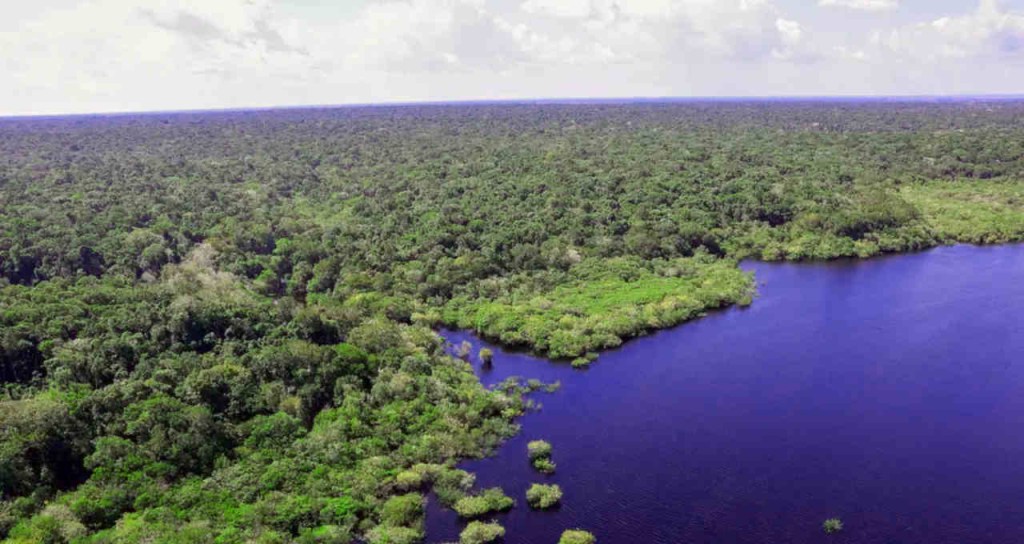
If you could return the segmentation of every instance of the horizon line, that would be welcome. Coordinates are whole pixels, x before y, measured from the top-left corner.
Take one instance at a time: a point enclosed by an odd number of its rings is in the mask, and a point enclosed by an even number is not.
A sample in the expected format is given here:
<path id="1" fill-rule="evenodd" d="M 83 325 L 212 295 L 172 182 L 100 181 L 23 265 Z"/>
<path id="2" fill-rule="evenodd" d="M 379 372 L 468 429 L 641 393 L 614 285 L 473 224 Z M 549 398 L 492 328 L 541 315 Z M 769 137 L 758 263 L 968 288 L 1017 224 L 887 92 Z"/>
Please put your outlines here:
<path id="1" fill-rule="evenodd" d="M 1011 101 L 1024 100 L 1024 93 L 984 93 L 980 94 L 960 94 L 830 95 L 761 95 L 741 96 L 735 95 L 715 96 L 711 95 L 695 96 L 572 97 L 444 100 L 405 100 L 324 104 L 306 104 L 263 106 L 207 107 L 177 109 L 129 110 L 116 110 L 70 113 L 0 114 L 0 120 L 20 120 L 86 117 L 104 117 L 262 112 L 293 110 L 308 110 L 431 106 L 488 105 L 583 105 L 651 103 L 720 102 L 738 103 L 805 102 L 943 102 L 978 101 Z"/>

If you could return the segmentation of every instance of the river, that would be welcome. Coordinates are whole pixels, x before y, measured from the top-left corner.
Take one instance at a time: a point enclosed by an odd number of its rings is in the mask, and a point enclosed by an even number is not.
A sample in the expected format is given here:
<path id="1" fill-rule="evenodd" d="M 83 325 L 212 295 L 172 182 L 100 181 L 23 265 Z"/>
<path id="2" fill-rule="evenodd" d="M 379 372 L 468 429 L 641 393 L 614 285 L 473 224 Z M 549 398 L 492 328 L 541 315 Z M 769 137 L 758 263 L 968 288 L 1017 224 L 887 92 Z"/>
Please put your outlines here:
<path id="1" fill-rule="evenodd" d="M 757 276 L 759 295 L 750 308 L 734 308 L 638 339 L 606 353 L 587 371 L 504 349 L 462 331 L 443 331 L 448 340 L 496 350 L 491 370 L 472 361 L 485 384 L 519 376 L 563 383 L 558 393 L 535 395 L 544 408 L 522 418 L 523 431 L 500 448 L 496 456 L 459 465 L 477 474 L 480 487 L 500 486 L 519 503 L 511 512 L 496 517 L 507 528 L 506 544 L 555 544 L 563 529 L 580 527 L 595 533 L 600 544 L 756 543 L 1003 544 L 1024 541 L 1024 245 L 985 247 L 957 246 L 869 260 L 803 264 L 744 263 Z M 530 511 L 523 496 L 530 482 L 557 482 L 564 490 L 563 506 L 551 512 Z M 462 525 L 453 512 L 441 509 L 431 498 L 427 518 L 428 542 L 456 541 Z M 527 463 L 526 441 L 544 438 L 552 443 L 558 472 L 545 478 Z M 829 537 L 822 532 L 823 520 L 841 517 L 845 530 Z"/>

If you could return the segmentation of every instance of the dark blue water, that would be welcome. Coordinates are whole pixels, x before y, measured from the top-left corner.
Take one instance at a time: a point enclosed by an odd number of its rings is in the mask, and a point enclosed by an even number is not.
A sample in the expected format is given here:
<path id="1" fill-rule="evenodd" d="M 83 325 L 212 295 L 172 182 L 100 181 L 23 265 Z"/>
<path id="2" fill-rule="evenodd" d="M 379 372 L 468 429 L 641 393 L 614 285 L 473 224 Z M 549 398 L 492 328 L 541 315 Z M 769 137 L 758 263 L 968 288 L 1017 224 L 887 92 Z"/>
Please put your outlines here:
<path id="1" fill-rule="evenodd" d="M 750 308 L 729 310 L 630 342 L 583 371 L 523 354 L 508 353 L 463 332 L 445 333 L 453 342 L 468 341 L 497 350 L 492 371 L 480 370 L 485 384 L 515 375 L 563 382 L 559 393 L 537 396 L 544 408 L 523 418 L 523 432 L 501 448 L 496 457 L 464 464 L 483 486 L 500 485 L 520 502 L 514 510 L 497 518 L 507 527 L 506 544 L 555 543 L 564 528 L 582 527 L 596 534 L 600 544 L 663 543 L 951 543 L 1024 543 L 1024 246 L 941 248 L 923 253 L 865 261 L 822 264 L 748 264 L 758 277 L 760 296 Z M 530 511 L 523 496 L 531 481 L 557 482 L 564 490 L 563 507 L 553 512 Z M 427 511 L 428 542 L 456 540 L 461 526 L 454 513 L 439 508 L 433 499 Z M 558 472 L 547 478 L 533 471 L 527 462 L 525 443 L 540 437 L 553 443 Z M 841 534 L 825 537 L 820 523 L 836 515 L 846 526 Z"/>

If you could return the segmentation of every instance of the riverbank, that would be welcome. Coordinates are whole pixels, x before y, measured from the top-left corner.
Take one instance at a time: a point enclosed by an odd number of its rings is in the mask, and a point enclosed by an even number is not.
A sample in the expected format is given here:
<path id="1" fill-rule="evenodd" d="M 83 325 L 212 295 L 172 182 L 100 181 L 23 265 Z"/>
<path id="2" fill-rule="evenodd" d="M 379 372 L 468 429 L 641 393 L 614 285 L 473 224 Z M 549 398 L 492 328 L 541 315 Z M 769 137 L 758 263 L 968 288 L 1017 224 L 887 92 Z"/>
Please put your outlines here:
<path id="1" fill-rule="evenodd" d="M 459 465 L 476 474 L 479 487 L 501 486 L 519 502 L 531 482 L 557 483 L 565 491 L 560 509 L 536 513 L 521 505 L 498 517 L 507 529 L 506 543 L 555 542 L 561 529 L 578 526 L 593 531 L 601 543 L 714 541 L 818 543 L 824 537 L 820 524 L 830 517 L 842 517 L 845 530 L 831 538 L 843 544 L 895 540 L 906 543 L 1020 540 L 1024 535 L 1024 518 L 1013 505 L 1024 492 L 1024 474 L 1013 460 L 1024 453 L 1024 440 L 1007 431 L 1024 423 L 1024 407 L 1015 392 L 1024 386 L 1024 372 L 1014 356 L 1024 348 L 1018 314 L 1024 307 L 1024 287 L 1012 280 L 1024 272 L 1024 248 L 1018 245 L 985 247 L 954 246 L 883 259 L 821 263 L 747 263 L 763 284 L 758 301 L 749 308 L 728 310 L 635 340 L 602 355 L 602 362 L 582 372 L 522 353 L 509 352 L 464 332 L 446 332 L 445 338 L 495 350 L 494 363 L 487 368 L 473 362 L 484 384 L 518 374 L 563 383 L 560 392 L 540 398 L 544 409 L 522 417 L 523 431 L 503 445 L 494 457 Z M 526 460 L 526 443 L 539 438 L 552 442 L 559 471 L 548 477 L 539 477 Z M 456 518 L 431 502 L 427 510 L 427 542 L 448 540 L 460 526 Z M 970 516 L 961 515 L 967 503 L 973 505 Z"/>

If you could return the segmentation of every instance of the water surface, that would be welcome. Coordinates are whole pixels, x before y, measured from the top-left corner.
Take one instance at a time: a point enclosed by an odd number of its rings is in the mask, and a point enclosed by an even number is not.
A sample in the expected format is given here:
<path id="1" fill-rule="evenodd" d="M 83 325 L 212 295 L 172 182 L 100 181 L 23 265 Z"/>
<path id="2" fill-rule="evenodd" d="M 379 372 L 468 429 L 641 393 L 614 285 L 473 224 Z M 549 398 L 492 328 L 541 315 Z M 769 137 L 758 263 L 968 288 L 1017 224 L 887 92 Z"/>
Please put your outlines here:
<path id="1" fill-rule="evenodd" d="M 486 384 L 515 375 L 563 382 L 559 393 L 537 396 L 544 408 L 523 418 L 523 431 L 491 458 L 461 465 L 477 474 L 480 486 L 501 486 L 520 503 L 512 512 L 497 517 L 507 528 L 506 544 L 554 544 L 564 528 L 582 527 L 596 534 L 600 544 L 759 543 L 1004 544 L 1024 540 L 1024 246 L 978 247 L 959 246 L 882 259 L 816 264 L 749 264 L 759 282 L 759 297 L 750 308 L 717 312 L 703 319 L 626 343 L 583 371 L 520 353 L 511 353 L 463 332 L 445 332 L 450 341 L 491 347 L 497 353 L 491 371 L 474 364 Z M 523 496 L 529 483 L 556 482 L 564 489 L 563 507 L 551 512 L 530 511 Z M 462 524 L 431 499 L 427 519 L 428 542 L 455 541 Z M 553 443 L 557 473 L 545 478 L 528 465 L 525 443 L 540 437 Z M 823 519 L 841 517 L 846 530 L 827 538 L 820 529 Z"/>

